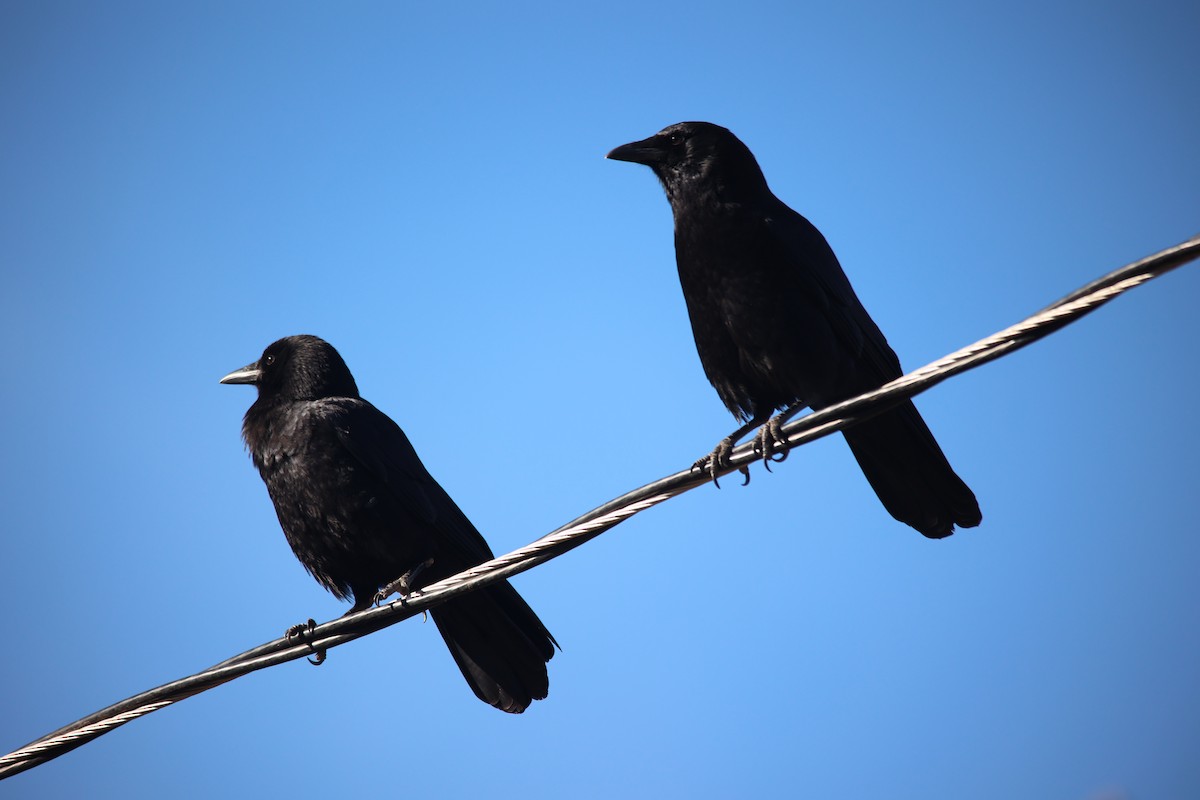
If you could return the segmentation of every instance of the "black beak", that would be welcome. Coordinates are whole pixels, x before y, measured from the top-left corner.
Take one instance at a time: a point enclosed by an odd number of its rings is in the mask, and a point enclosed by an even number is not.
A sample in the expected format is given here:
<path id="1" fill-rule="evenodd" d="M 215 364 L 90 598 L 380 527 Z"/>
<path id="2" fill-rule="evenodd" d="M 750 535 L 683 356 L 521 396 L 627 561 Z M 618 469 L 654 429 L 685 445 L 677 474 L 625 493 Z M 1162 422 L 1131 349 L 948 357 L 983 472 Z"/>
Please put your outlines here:
<path id="1" fill-rule="evenodd" d="M 220 384 L 257 384 L 261 374 L 261 370 L 257 361 L 232 372 L 220 379 Z"/>
<path id="2" fill-rule="evenodd" d="M 607 154 L 606 158 L 614 160 L 650 165 L 661 161 L 663 152 L 655 136 L 643 140 L 622 145 L 615 148 Z"/>

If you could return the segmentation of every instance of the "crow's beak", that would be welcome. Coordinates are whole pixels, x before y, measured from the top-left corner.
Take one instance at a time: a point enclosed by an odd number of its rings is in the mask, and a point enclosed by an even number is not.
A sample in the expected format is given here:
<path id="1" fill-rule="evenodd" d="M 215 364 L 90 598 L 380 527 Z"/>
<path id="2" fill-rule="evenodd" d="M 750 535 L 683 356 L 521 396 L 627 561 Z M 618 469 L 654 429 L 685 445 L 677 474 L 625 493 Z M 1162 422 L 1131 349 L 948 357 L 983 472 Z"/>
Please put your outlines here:
<path id="1" fill-rule="evenodd" d="M 220 384 L 257 384 L 262 372 L 257 361 L 230 373 L 220 379 Z"/>
<path id="2" fill-rule="evenodd" d="M 622 145 L 615 148 L 607 154 L 606 158 L 614 160 L 650 165 L 662 159 L 662 150 L 654 136 L 647 139 Z"/>

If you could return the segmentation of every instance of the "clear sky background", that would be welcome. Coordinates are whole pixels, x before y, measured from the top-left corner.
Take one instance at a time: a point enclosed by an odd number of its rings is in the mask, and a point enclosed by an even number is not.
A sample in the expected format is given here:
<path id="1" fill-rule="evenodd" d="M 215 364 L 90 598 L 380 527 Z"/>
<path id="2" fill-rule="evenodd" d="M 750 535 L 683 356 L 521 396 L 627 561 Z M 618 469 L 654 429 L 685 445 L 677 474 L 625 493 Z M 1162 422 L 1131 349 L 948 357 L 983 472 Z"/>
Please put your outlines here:
<path id="1" fill-rule="evenodd" d="M 238 435 L 253 390 L 216 383 L 283 334 L 316 333 L 340 348 L 365 396 L 403 425 L 430 469 L 500 553 L 524 544 L 616 495 L 688 465 L 734 427 L 698 365 L 675 272 L 669 207 L 648 168 L 603 159 L 608 149 L 688 118 L 730 126 L 755 152 L 777 194 L 823 229 L 869 309 L 909 370 L 1010 324 L 1103 273 L 1200 232 L 1200 77 L 1195 3 L 471 3 L 5 3 L 0 10 L 0 300 L 4 654 L 0 661 L 0 753 L 139 691 L 191 673 L 280 634 L 289 624 L 344 612 L 294 561 Z M 1192 265 L 1138 289 L 1044 342 L 935 388 L 917 404 L 984 510 L 983 526 L 936 543 L 893 521 L 875 499 L 839 435 L 804 448 L 747 487 L 701 488 L 631 520 L 591 544 L 514 580 L 564 647 L 550 664 L 551 696 L 516 718 L 476 701 L 431 625 L 413 620 L 334 651 L 319 670 L 298 662 L 246 677 L 152 715 L 0 786 L 4 797 L 410 796 L 581 797 L 1183 798 L 1200 796 L 1200 537 L 1196 532 L 1198 269 Z"/>

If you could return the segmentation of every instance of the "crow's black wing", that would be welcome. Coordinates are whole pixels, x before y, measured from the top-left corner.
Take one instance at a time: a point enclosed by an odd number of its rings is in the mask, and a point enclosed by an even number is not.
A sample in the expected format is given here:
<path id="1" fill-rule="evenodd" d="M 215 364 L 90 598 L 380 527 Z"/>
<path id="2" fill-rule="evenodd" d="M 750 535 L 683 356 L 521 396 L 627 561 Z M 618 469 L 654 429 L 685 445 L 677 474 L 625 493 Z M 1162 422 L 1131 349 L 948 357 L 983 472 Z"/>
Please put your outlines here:
<path id="1" fill-rule="evenodd" d="M 443 553 L 449 552 L 459 557 L 453 567 L 459 569 L 493 558 L 492 552 L 482 536 L 453 500 L 427 471 L 403 430 L 391 419 L 364 399 L 332 398 L 322 401 L 329 420 L 346 450 L 389 490 L 389 494 L 419 522 L 425 525 Z"/>
<path id="2" fill-rule="evenodd" d="M 820 231 L 804 217 L 777 199 L 768 219 L 767 228 L 776 244 L 794 267 L 796 276 L 814 298 L 820 298 L 832 330 L 849 353 L 858 358 L 871 370 L 877 386 L 902 374 L 899 360 L 879 328 L 859 300 L 833 251 Z"/>

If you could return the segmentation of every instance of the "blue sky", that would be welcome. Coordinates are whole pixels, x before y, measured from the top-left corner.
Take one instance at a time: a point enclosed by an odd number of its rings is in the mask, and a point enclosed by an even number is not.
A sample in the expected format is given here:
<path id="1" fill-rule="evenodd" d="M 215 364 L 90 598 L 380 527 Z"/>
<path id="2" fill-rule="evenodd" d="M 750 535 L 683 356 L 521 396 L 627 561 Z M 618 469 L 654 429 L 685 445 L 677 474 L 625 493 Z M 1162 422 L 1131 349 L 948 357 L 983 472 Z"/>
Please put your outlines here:
<path id="1" fill-rule="evenodd" d="M 669 208 L 649 169 L 603 159 L 608 149 L 688 118 L 726 124 L 754 150 L 775 192 L 820 227 L 908 370 L 1014 322 L 1102 273 L 1200 232 L 1197 10 L 1184 3 L 801 4 L 793 3 L 430 4 L 8 3 L 0 11 L 0 333 L 4 362 L 0 502 L 7 511 L 0 603 L 6 612 L 0 751 L 6 752 L 85 714 L 275 637 L 291 623 L 344 612 L 292 558 L 238 434 L 253 391 L 216 382 L 283 334 L 318 333 L 342 351 L 365 396 L 403 425 L 428 466 L 500 553 L 522 545 L 612 497 L 691 463 L 734 426 L 698 366 L 675 273 Z M 252 675 L 150 716 L 3 785 L 6 798 L 106 793 L 132 798 L 339 793 L 520 797 L 1179 797 L 1200 795 L 1200 592 L 1195 531 L 1197 271 L 1190 266 L 1139 289 L 1038 345 L 937 387 L 917 404 L 985 512 L 982 527 L 932 543 L 886 516 L 838 436 L 808 446 L 746 488 L 697 489 L 514 581 L 564 647 L 551 663 L 551 697 L 515 719 L 473 698 L 432 627 L 414 620 L 334 651 L 320 670 L 299 662 Z"/>

